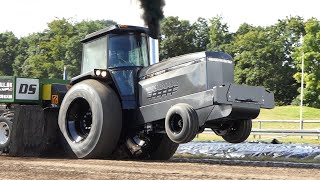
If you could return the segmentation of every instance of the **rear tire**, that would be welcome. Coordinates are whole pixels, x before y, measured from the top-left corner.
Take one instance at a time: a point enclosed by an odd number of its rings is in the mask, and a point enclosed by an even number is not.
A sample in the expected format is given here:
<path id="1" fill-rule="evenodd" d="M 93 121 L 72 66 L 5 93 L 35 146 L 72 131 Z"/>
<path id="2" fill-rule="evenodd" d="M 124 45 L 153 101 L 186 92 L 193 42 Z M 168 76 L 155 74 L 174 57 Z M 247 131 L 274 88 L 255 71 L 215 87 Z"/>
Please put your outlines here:
<path id="1" fill-rule="evenodd" d="M 228 129 L 224 135 L 221 135 L 224 140 L 230 143 L 240 143 L 246 140 L 249 136 L 251 132 L 252 126 L 252 120 L 235 120 L 235 121 L 232 126 Z"/>
<path id="2" fill-rule="evenodd" d="M 137 144 L 134 139 L 135 138 L 131 138 L 127 140 L 127 146 L 131 152 L 130 154 L 135 158 L 141 159 L 158 160 L 167 160 L 171 158 L 174 154 L 179 146 L 180 145 L 170 140 L 168 136 L 165 134 L 153 134 L 148 137 L 148 141 L 144 144 L 142 146 Z"/>
<path id="3" fill-rule="evenodd" d="M 59 122 L 59 127 L 66 141 L 65 145 L 66 145 L 65 149 L 70 149 L 77 158 L 104 158 L 109 156 L 115 148 L 118 142 L 120 136 L 122 124 L 122 116 L 121 105 L 115 92 L 107 85 L 105 85 L 98 81 L 94 80 L 85 80 L 73 86 L 67 93 L 64 98 L 60 108 L 58 124 Z"/>
<path id="4" fill-rule="evenodd" d="M 14 116 L 13 112 L 9 111 L 8 112 L 4 112 L 0 117 L 0 151 L 4 153 L 8 153 L 11 141 L 11 136 L 13 120 L 13 116 Z"/>
<path id="5" fill-rule="evenodd" d="M 166 134 L 156 134 L 152 139 L 152 143 L 148 149 L 147 150 L 149 159 L 154 160 L 167 160 L 171 158 L 173 156 L 177 149 L 179 145 L 171 140 Z"/>

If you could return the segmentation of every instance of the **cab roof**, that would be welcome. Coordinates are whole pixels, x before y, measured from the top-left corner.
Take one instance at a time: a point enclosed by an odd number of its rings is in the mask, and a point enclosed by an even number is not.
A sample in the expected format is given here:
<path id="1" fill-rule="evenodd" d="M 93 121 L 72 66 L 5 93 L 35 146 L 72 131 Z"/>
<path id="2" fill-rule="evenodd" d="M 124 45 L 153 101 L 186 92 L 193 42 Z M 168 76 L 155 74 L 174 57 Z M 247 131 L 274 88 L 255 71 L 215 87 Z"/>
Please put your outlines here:
<path id="1" fill-rule="evenodd" d="M 85 38 L 81 40 L 82 43 L 86 43 L 87 42 L 98 38 L 103 36 L 107 34 L 114 33 L 118 33 L 130 31 L 140 32 L 148 34 L 148 29 L 144 27 L 135 26 L 123 25 L 118 25 L 118 24 L 116 25 L 102 29 L 98 31 L 92 33 L 85 36 Z"/>

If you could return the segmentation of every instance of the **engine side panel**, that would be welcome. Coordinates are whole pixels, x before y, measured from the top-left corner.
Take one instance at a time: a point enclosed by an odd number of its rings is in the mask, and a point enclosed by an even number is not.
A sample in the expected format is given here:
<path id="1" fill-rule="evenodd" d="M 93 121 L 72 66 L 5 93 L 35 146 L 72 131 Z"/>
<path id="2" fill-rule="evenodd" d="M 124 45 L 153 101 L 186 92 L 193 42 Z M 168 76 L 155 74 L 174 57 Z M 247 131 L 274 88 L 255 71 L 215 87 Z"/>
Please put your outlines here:
<path id="1" fill-rule="evenodd" d="M 206 66 L 206 62 L 205 61 L 194 64 L 185 66 L 144 80 L 139 81 L 139 102 L 141 107 L 180 97 L 206 90 L 207 88 Z"/>
<path id="2" fill-rule="evenodd" d="M 212 110 L 213 106 L 213 102 L 212 97 L 213 93 L 212 89 L 207 91 L 203 91 L 198 93 L 194 93 L 189 95 L 157 103 L 148 105 L 147 106 L 143 106 L 139 108 L 140 112 L 140 116 L 138 120 L 137 124 L 141 124 L 151 122 L 162 119 L 164 119 L 169 109 L 174 105 L 180 103 L 184 103 L 188 104 L 194 108 L 197 111 L 199 119 L 199 124 L 202 125 L 207 119 Z"/>

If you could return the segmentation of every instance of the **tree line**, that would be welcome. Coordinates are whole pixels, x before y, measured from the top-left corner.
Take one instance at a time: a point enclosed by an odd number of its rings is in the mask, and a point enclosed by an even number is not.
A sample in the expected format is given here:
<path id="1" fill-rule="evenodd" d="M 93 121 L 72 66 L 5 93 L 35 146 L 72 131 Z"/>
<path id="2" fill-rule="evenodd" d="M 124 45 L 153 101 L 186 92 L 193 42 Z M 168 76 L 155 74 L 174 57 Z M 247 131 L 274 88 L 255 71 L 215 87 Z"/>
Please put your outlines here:
<path id="1" fill-rule="evenodd" d="M 314 18 L 306 20 L 297 16 L 279 20 L 273 25 L 263 27 L 243 23 L 236 32 L 230 32 L 227 23 L 223 22 L 222 17 L 218 16 L 209 19 L 199 18 L 194 23 L 171 16 L 164 18 L 161 22 L 160 53 L 160 60 L 184 54 L 201 51 L 223 51 L 234 57 L 235 69 L 235 83 L 257 86 L 263 86 L 274 92 L 277 105 L 299 104 L 300 87 L 302 54 L 304 54 L 305 66 L 305 82 L 304 101 L 305 105 L 320 108 L 320 22 Z M 74 22 L 70 19 L 55 19 L 48 24 L 48 28 L 41 32 L 33 33 L 27 36 L 19 38 L 11 32 L 0 33 L 0 75 L 12 75 L 24 77 L 53 78 L 62 78 L 63 65 L 66 65 L 70 78 L 80 73 L 82 53 L 82 46 L 80 41 L 85 35 L 117 23 L 111 20 L 102 20 Z"/>

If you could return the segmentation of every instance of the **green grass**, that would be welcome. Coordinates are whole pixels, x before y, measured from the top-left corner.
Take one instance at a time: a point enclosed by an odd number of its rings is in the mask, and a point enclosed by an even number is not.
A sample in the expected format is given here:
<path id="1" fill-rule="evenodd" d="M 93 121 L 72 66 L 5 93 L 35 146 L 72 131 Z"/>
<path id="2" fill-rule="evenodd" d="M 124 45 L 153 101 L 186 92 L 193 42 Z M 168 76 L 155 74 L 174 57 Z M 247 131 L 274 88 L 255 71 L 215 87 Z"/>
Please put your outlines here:
<path id="1" fill-rule="evenodd" d="M 247 140 L 248 141 L 257 141 L 270 142 L 273 140 L 271 139 L 276 139 L 283 143 L 287 143 L 304 144 L 315 144 L 320 145 L 320 140 L 313 136 L 306 136 L 301 139 L 300 136 L 289 136 L 285 137 L 275 136 L 261 136 L 261 139 L 257 134 L 254 138 L 252 134 Z M 200 134 L 193 140 L 196 141 L 204 141 L 211 140 L 220 141 L 224 141 L 221 137 L 214 134 Z"/>
<path id="2" fill-rule="evenodd" d="M 262 109 L 259 116 L 258 116 L 257 120 L 299 120 L 300 118 L 300 107 L 298 106 L 280 106 L 270 110 L 266 109 Z M 262 130 L 263 129 L 299 129 L 300 127 L 300 123 L 277 122 L 262 122 L 261 124 L 257 122 L 253 122 L 253 129 L 260 129 L 260 125 Z M 320 120 L 320 109 L 313 108 L 309 107 L 303 107 L 303 119 L 306 120 Z M 303 129 L 320 129 L 320 123 L 303 123 Z"/>
<path id="3" fill-rule="evenodd" d="M 273 109 L 262 109 L 257 119 L 264 120 L 299 120 L 300 118 L 300 107 L 298 106 L 278 106 L 280 107 L 276 107 Z M 310 120 L 320 120 L 320 109 L 313 108 L 304 106 L 303 109 L 303 119 Z"/>

